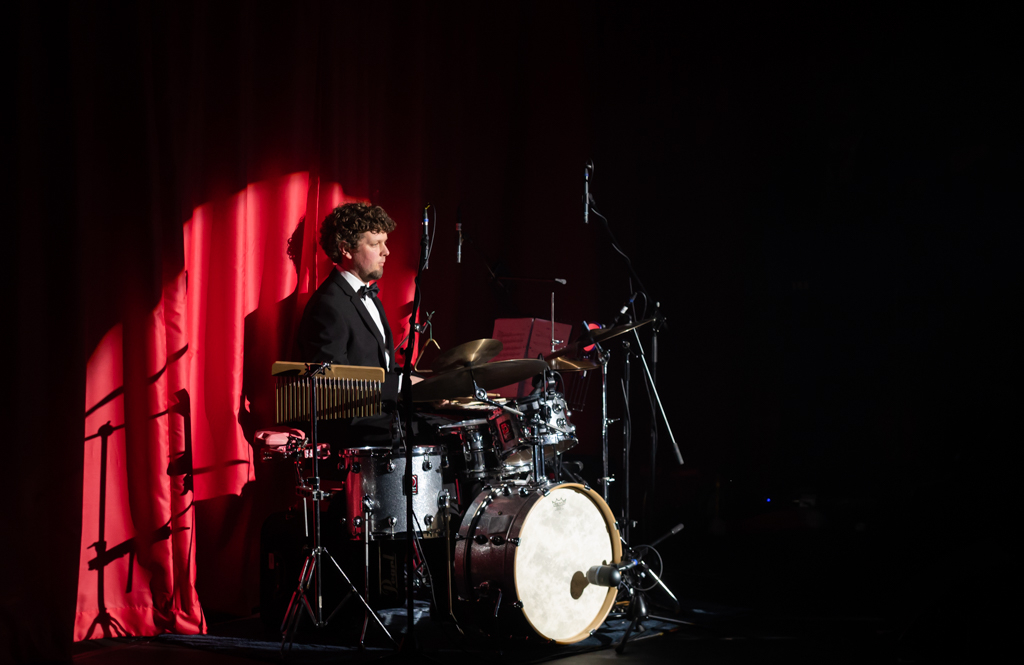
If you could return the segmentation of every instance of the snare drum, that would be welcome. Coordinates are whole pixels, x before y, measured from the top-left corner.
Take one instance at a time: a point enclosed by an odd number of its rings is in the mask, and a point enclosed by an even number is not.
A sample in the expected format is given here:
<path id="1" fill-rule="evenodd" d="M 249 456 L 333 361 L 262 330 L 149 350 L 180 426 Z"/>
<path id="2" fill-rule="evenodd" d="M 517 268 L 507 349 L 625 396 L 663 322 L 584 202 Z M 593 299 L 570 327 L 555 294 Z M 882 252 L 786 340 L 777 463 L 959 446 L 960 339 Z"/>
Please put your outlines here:
<path id="1" fill-rule="evenodd" d="M 393 453 L 389 447 L 363 447 L 342 450 L 343 462 L 339 468 L 343 473 L 346 502 L 345 524 L 350 536 L 355 539 L 363 538 L 364 522 L 369 521 L 372 538 L 404 538 L 407 532 L 406 501 L 401 487 L 406 467 L 405 453 Z M 417 534 L 425 538 L 444 537 L 439 502 L 443 488 L 442 473 L 445 451 L 441 446 L 413 447 L 413 509 Z"/>
<path id="2" fill-rule="evenodd" d="M 581 485 L 567 483 L 540 489 L 524 484 L 508 483 L 480 493 L 465 513 L 455 551 L 455 582 L 463 612 L 487 633 L 526 636 L 535 633 L 548 640 L 567 645 L 582 640 L 603 623 L 616 598 L 617 588 L 589 585 L 585 577 L 590 567 L 620 562 L 621 543 L 612 512 L 599 494 Z M 496 622 L 493 614 L 500 599 Z"/>

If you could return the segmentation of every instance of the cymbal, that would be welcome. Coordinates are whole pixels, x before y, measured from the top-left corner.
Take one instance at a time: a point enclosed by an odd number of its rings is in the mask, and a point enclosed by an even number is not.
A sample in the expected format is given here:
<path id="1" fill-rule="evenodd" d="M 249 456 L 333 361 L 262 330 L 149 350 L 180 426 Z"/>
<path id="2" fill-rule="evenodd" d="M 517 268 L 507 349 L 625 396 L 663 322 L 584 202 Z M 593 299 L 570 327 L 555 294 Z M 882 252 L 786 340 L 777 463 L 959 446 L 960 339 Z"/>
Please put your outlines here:
<path id="1" fill-rule="evenodd" d="M 413 402 L 421 402 L 473 396 L 473 379 L 480 388 L 489 390 L 513 384 L 541 373 L 547 369 L 545 361 L 537 359 L 515 359 L 458 368 L 437 375 L 411 386 Z"/>
<path id="2" fill-rule="evenodd" d="M 553 370 L 562 372 L 587 371 L 598 369 L 600 365 L 590 360 L 561 357 L 549 357 L 546 362 L 549 367 Z"/>
<path id="3" fill-rule="evenodd" d="M 432 363 L 431 368 L 433 372 L 440 373 L 461 367 L 479 365 L 487 362 L 496 356 L 501 352 L 503 345 L 500 340 L 484 338 L 472 341 L 458 345 L 444 352 Z"/>
<path id="4" fill-rule="evenodd" d="M 645 325 L 653 321 L 653 318 L 637 322 L 603 329 L 585 331 L 576 340 L 560 350 L 546 357 L 549 359 L 569 355 L 575 355 L 583 351 L 584 347 L 597 343 L 601 343 Z"/>

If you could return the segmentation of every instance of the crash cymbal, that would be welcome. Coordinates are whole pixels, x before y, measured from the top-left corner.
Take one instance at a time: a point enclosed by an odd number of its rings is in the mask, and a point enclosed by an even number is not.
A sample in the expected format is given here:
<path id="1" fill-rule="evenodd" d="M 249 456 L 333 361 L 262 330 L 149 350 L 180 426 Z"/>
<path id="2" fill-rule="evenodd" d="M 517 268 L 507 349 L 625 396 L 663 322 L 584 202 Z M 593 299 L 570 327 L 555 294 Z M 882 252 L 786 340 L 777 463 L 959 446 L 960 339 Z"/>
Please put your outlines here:
<path id="1" fill-rule="evenodd" d="M 411 387 L 413 401 L 420 402 L 467 397 L 473 396 L 473 379 L 480 388 L 487 390 L 498 388 L 518 382 L 544 372 L 547 368 L 545 361 L 532 359 L 514 359 L 472 366 L 457 368 L 427 379 Z"/>
<path id="2" fill-rule="evenodd" d="M 546 358 L 580 355 L 585 347 L 597 343 L 601 343 L 650 323 L 654 319 L 647 319 L 639 322 L 595 330 L 588 330 L 564 348 L 548 356 Z"/>
<path id="3" fill-rule="evenodd" d="M 561 372 L 588 371 L 598 369 L 600 365 L 590 360 L 561 357 L 549 357 L 546 362 L 550 369 Z"/>
<path id="4" fill-rule="evenodd" d="M 431 368 L 434 373 L 441 373 L 453 369 L 469 366 L 474 366 L 486 363 L 501 352 L 503 345 L 500 340 L 484 338 L 472 341 L 456 346 L 444 352 L 432 363 Z"/>

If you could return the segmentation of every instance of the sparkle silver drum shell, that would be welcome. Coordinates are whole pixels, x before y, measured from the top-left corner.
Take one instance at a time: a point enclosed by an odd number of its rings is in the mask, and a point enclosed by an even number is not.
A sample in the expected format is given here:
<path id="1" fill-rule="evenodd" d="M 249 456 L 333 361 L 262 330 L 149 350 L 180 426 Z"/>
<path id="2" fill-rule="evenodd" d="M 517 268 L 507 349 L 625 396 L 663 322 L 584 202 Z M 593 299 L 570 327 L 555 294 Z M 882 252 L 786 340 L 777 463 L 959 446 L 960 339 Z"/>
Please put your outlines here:
<path id="1" fill-rule="evenodd" d="M 546 433 L 540 434 L 537 427 L 533 426 L 528 428 L 528 439 L 532 437 L 541 438 L 547 449 L 553 452 L 545 454 L 563 453 L 577 445 L 578 441 L 575 433 L 576 429 L 569 419 L 571 414 L 566 401 L 561 393 L 543 393 L 518 399 L 514 402 L 514 406 L 524 413 L 524 423 L 531 423 L 535 416 L 543 423 L 549 427 Z"/>
<path id="2" fill-rule="evenodd" d="M 543 639 L 567 645 L 584 639 L 604 622 L 615 600 L 618 589 L 588 585 L 585 576 L 590 567 L 618 562 L 622 556 L 621 543 L 612 512 L 597 492 L 578 484 L 566 483 L 540 490 L 511 484 L 483 491 L 467 509 L 456 545 L 454 577 L 459 598 L 465 601 L 467 619 L 483 624 L 491 619 L 500 596 L 500 613 L 490 629 L 482 624 L 484 632 L 535 633 Z"/>
<path id="3" fill-rule="evenodd" d="M 383 447 L 346 448 L 341 454 L 343 462 L 340 467 L 344 481 L 346 530 L 351 538 L 362 538 L 365 518 L 369 510 L 370 534 L 375 538 L 404 538 L 407 532 L 406 502 L 402 487 L 406 464 L 405 454 Z M 439 496 L 443 490 L 442 469 L 445 451 L 441 446 L 413 447 L 413 511 L 418 523 L 414 522 L 418 534 L 425 538 L 444 537 L 439 505 Z"/>

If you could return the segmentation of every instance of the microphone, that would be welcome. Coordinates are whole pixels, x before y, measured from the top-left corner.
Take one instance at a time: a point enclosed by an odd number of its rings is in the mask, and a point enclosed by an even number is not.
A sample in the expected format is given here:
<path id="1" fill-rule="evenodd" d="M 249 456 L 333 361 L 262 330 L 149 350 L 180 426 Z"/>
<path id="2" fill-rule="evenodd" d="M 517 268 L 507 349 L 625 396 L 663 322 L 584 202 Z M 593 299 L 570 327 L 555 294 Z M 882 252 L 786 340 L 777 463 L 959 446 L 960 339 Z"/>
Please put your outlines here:
<path id="1" fill-rule="evenodd" d="M 623 305 L 618 314 L 614 319 L 612 324 L 613 326 L 617 325 L 623 316 L 625 315 L 637 296 L 637 293 L 633 293 L 627 302 Z"/>
<path id="2" fill-rule="evenodd" d="M 621 575 L 616 566 L 608 565 L 594 566 L 587 571 L 586 576 L 588 583 L 596 586 L 613 587 L 617 587 L 621 581 Z"/>
<path id="3" fill-rule="evenodd" d="M 641 562 L 637 559 L 633 559 L 628 562 L 614 565 L 608 565 L 592 566 L 588 571 L 586 575 L 587 580 L 591 585 L 610 587 L 617 587 L 621 581 L 621 573 L 634 567 Z"/>
<path id="4" fill-rule="evenodd" d="M 590 205 L 589 184 L 590 171 L 592 167 L 592 163 L 588 161 L 585 166 L 584 181 L 584 223 L 589 224 L 589 209 Z"/>
<path id="5" fill-rule="evenodd" d="M 425 243 L 427 243 L 427 248 L 424 259 L 424 271 L 429 267 L 429 259 L 430 251 L 429 242 L 430 238 L 429 229 L 429 220 L 428 211 L 430 204 L 428 203 L 423 210 L 423 238 Z"/>
<path id="6" fill-rule="evenodd" d="M 456 230 L 458 234 L 458 240 L 456 256 L 456 263 L 459 264 L 461 263 L 461 252 L 462 244 L 463 240 L 462 235 L 461 223 L 456 223 Z"/>

